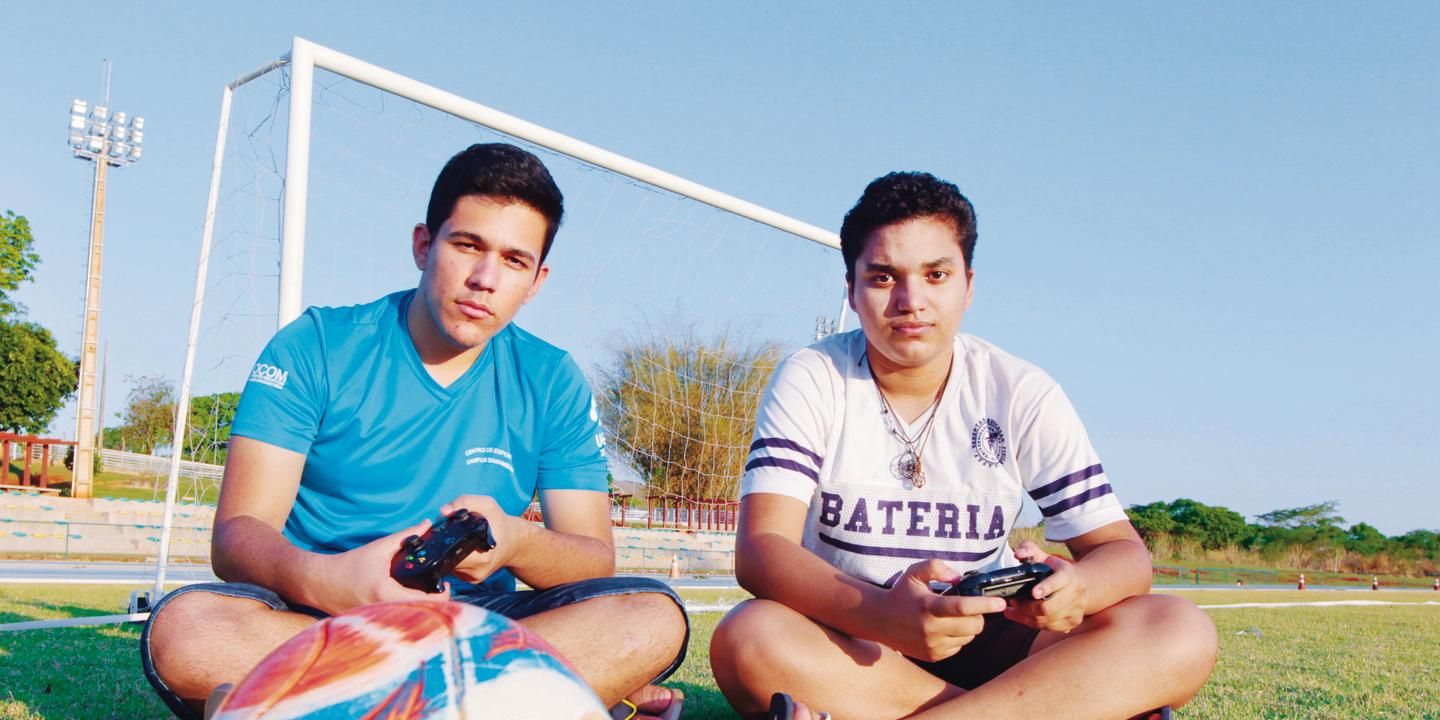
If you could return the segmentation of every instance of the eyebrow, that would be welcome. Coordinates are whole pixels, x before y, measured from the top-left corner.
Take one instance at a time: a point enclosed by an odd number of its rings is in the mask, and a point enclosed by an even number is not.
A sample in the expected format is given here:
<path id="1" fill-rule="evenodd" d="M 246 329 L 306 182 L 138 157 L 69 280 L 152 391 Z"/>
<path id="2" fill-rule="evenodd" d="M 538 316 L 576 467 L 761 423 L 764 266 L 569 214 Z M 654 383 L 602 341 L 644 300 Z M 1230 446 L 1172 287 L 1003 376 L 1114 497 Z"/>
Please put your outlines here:
<path id="1" fill-rule="evenodd" d="M 461 230 L 456 230 L 449 233 L 446 238 L 447 241 L 457 237 L 464 238 L 486 247 L 491 247 L 491 245 L 484 237 L 472 232 Z M 501 253 L 517 255 L 524 257 L 532 262 L 536 261 L 536 256 L 531 252 L 522 248 L 512 246 L 500 247 Z"/>
<path id="2" fill-rule="evenodd" d="M 931 270 L 955 265 L 955 259 L 948 257 L 943 257 L 938 259 L 933 260 L 923 263 L 921 267 L 926 270 Z M 882 272 L 892 274 L 896 274 L 897 268 L 891 264 L 868 262 L 865 266 L 866 272 Z"/>

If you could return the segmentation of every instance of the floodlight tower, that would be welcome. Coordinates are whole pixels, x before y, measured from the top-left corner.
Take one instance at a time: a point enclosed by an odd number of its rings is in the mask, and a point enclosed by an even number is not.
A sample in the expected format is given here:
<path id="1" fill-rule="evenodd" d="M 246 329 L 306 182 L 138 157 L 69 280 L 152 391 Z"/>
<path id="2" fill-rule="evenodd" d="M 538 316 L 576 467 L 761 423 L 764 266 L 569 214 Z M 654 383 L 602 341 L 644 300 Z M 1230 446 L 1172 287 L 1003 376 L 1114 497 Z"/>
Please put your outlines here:
<path id="1" fill-rule="evenodd" d="M 96 427 L 96 376 L 98 332 L 102 274 L 103 226 L 105 207 L 106 174 L 109 167 L 124 167 L 141 159 L 144 134 L 144 118 L 128 117 L 122 112 L 109 112 L 108 68 L 104 103 L 92 106 L 80 99 L 73 100 L 69 123 L 69 144 L 76 158 L 93 162 L 95 167 L 92 195 L 91 223 L 77 412 L 76 443 L 71 489 L 72 497 L 87 498 L 92 496 Z"/>

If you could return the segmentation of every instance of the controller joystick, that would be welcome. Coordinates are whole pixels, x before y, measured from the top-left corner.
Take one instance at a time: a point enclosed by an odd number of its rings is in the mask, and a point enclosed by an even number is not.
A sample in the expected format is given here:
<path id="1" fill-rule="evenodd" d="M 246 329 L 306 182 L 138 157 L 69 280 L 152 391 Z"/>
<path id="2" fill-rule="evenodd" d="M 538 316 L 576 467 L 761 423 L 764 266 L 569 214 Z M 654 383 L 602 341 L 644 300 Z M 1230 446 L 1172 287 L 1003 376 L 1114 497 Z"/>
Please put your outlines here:
<path id="1" fill-rule="evenodd" d="M 391 575 L 399 584 L 430 593 L 438 593 L 444 591 L 444 580 L 463 559 L 473 552 L 485 552 L 495 548 L 496 542 L 487 520 L 462 508 L 455 511 L 421 535 L 411 535 L 402 542 L 401 548 L 392 560 Z"/>

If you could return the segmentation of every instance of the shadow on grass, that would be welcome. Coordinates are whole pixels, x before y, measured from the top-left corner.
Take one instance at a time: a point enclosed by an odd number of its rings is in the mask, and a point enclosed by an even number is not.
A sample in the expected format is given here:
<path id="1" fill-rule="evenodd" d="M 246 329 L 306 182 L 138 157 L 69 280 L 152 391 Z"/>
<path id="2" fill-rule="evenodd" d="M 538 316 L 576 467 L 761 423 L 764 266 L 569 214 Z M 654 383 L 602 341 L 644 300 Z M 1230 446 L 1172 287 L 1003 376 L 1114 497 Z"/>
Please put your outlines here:
<path id="1" fill-rule="evenodd" d="M 69 618 L 118 614 L 124 612 L 125 608 L 117 606 L 112 612 L 90 606 L 75 605 L 55 603 L 37 600 L 23 600 L 14 599 L 10 601 L 27 609 L 33 608 L 36 612 L 28 615 L 25 611 L 0 611 L 0 623 L 24 622 L 37 620 L 48 619 L 44 613 L 56 613 L 65 618 Z"/>

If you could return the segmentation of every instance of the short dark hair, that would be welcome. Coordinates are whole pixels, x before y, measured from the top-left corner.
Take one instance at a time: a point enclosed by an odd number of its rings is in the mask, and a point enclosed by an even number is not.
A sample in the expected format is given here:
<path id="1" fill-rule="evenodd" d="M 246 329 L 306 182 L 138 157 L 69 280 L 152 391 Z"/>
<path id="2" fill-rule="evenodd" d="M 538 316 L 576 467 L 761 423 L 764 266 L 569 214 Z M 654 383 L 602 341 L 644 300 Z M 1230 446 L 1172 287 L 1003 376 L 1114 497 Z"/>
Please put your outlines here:
<path id="1" fill-rule="evenodd" d="M 497 200 L 524 204 L 543 216 L 547 225 L 545 238 L 539 261 L 544 263 L 563 217 L 563 195 L 544 164 L 533 154 L 513 145 L 501 143 L 473 144 L 454 156 L 447 162 L 437 178 L 430 197 L 426 218 L 427 229 L 433 237 L 452 214 L 457 202 L 464 196 L 483 196 Z"/>
<path id="2" fill-rule="evenodd" d="M 971 268 L 975 243 L 978 236 L 974 207 L 954 184 L 924 172 L 892 172 L 871 182 L 855 205 L 845 216 L 840 231 L 842 257 L 845 264 L 847 281 L 853 280 L 855 261 L 864 250 L 867 237 L 878 228 L 916 218 L 934 218 L 948 223 L 954 228 L 967 270 Z"/>

